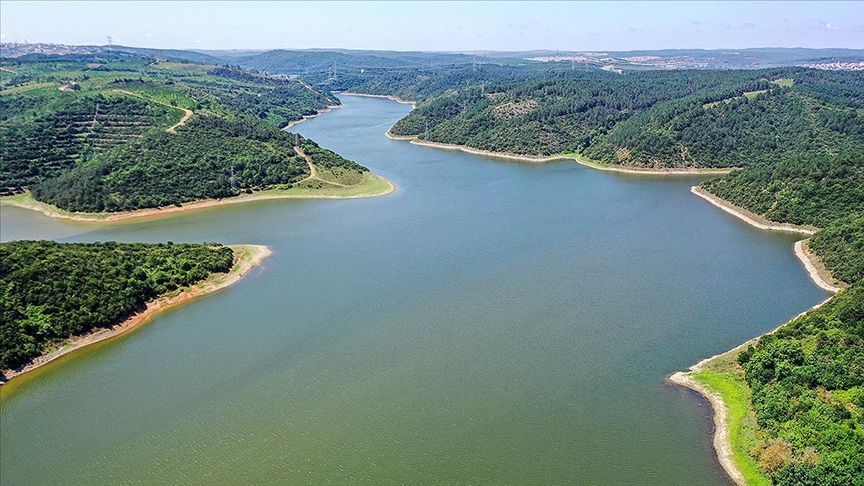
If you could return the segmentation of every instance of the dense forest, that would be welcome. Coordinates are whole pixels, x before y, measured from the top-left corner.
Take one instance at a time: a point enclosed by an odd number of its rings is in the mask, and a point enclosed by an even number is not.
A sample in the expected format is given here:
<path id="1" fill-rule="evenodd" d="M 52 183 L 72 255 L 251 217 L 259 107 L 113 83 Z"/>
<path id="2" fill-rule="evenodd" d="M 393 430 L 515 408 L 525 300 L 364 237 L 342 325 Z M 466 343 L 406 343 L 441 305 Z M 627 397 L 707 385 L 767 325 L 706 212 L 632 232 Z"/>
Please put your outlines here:
<path id="1" fill-rule="evenodd" d="M 459 144 L 485 150 L 532 155 L 579 153 L 602 163 L 641 167 L 737 167 L 770 159 L 779 149 L 780 155 L 805 154 L 848 143 L 850 149 L 860 150 L 862 123 L 857 111 L 864 100 L 864 82 L 852 74 L 789 69 L 750 71 L 654 71 L 621 75 L 596 71 L 547 73 L 528 75 L 509 68 L 484 67 L 477 71 L 449 71 L 439 76 L 390 76 L 356 86 L 351 90 L 373 94 L 391 94 L 421 102 L 417 109 L 393 126 L 391 133 L 438 142 Z"/>
<path id="2" fill-rule="evenodd" d="M 751 453 L 757 458 L 761 469 L 778 485 L 816 485 L 857 486 L 864 485 L 864 281 L 860 281 L 851 287 L 839 293 L 825 305 L 791 322 L 774 333 L 762 337 L 756 345 L 741 353 L 738 358 L 752 392 L 752 403 L 762 438 Z"/>
<path id="3" fill-rule="evenodd" d="M 0 244 L 0 288 L 5 289 L 0 296 L 0 371 L 23 365 L 52 344 L 72 336 L 86 333 L 96 328 L 109 327 L 120 322 L 143 306 L 149 300 L 177 289 L 207 279 L 212 273 L 229 271 L 233 264 L 233 249 L 216 244 L 69 243 L 63 244 L 47 241 L 16 241 Z"/>
<path id="4" fill-rule="evenodd" d="M 235 67 L 165 61 L 129 54 L 114 52 L 100 55 L 32 56 L 1 60 L 5 70 L 0 75 L 0 148 L 0 196 L 29 189 L 34 198 L 70 211 L 109 212 L 175 205 L 195 200 L 230 197 L 256 190 L 287 188 L 310 175 L 308 163 L 294 151 L 295 137 L 278 129 L 291 122 L 340 102 L 331 94 L 300 81 L 269 76 Z M 342 165 L 336 172 L 356 173 L 358 165 L 321 148 L 320 158 L 331 165 Z"/>

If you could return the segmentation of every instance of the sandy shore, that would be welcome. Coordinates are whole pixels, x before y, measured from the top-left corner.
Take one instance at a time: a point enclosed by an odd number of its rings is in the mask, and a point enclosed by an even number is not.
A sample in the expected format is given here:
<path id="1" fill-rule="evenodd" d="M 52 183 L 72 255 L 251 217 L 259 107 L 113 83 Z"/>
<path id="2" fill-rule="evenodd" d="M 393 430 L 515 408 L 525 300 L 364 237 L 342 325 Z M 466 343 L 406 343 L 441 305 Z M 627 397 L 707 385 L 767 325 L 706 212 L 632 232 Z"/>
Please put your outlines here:
<path id="1" fill-rule="evenodd" d="M 261 245 L 231 245 L 235 252 L 235 264 L 228 273 L 216 274 L 202 282 L 147 303 L 145 309 L 131 316 L 122 322 L 110 328 L 99 329 L 85 335 L 72 337 L 60 345 L 33 360 L 25 366 L 16 370 L 5 370 L 0 378 L 0 385 L 16 377 L 45 365 L 61 357 L 88 346 L 123 334 L 145 323 L 160 311 L 231 286 L 247 274 L 250 269 L 260 264 L 271 252 L 268 247 Z"/>
<path id="2" fill-rule="evenodd" d="M 251 194 L 242 194 L 229 198 L 214 200 L 208 200 L 186 203 L 180 206 L 169 206 L 165 207 L 113 213 L 81 213 L 65 211 L 54 206 L 34 200 L 32 197 L 22 198 L 18 196 L 0 199 L 0 205 L 9 205 L 37 211 L 49 217 L 80 222 L 115 222 L 132 219 L 158 216 L 212 207 L 271 199 L 350 199 L 376 197 L 393 193 L 397 190 L 397 186 L 385 178 L 373 174 L 385 183 L 386 189 L 376 192 L 347 195 L 306 193 L 302 194 L 293 194 L 280 190 L 272 190 L 262 191 Z"/>
<path id="3" fill-rule="evenodd" d="M 617 166 L 612 166 L 591 162 L 582 157 L 571 155 L 537 156 L 483 150 L 456 144 L 449 144 L 419 140 L 417 136 L 402 136 L 394 135 L 388 131 L 385 136 L 395 140 L 408 141 L 415 145 L 448 150 L 456 150 L 472 154 L 523 162 L 542 163 L 557 161 L 574 161 L 582 165 L 599 170 L 632 174 L 651 175 L 696 175 L 715 174 L 720 175 L 728 173 L 735 169 L 702 169 L 698 168 L 678 169 L 646 169 Z"/>
<path id="4" fill-rule="evenodd" d="M 809 235 L 814 235 L 818 228 L 810 226 L 801 226 L 785 223 L 780 223 L 769 220 L 759 215 L 730 203 L 696 186 L 691 188 L 691 192 L 706 200 L 715 206 L 735 216 L 756 227 L 764 230 L 794 232 Z"/>
<path id="5" fill-rule="evenodd" d="M 412 108 L 416 108 L 417 101 L 407 101 L 395 96 L 381 95 L 376 95 L 359 93 L 347 92 L 335 92 L 335 94 L 363 97 L 378 98 L 386 99 L 397 102 L 403 104 L 408 104 L 412 106 Z"/>
<path id="6" fill-rule="evenodd" d="M 712 407 L 714 428 L 713 444 L 719 463 L 728 476 L 736 485 L 743 486 L 747 484 L 744 477 L 737 467 L 734 461 L 732 446 L 729 440 L 728 421 L 728 413 L 727 408 L 721 397 L 703 386 L 686 373 L 679 372 L 669 376 L 669 381 L 678 385 L 686 387 L 698 393 L 708 400 Z M 691 372 L 699 371 L 698 364 L 691 368 Z"/>
<path id="7" fill-rule="evenodd" d="M 849 285 L 842 282 L 838 282 L 825 267 L 820 258 L 809 250 L 809 243 L 810 239 L 806 239 L 795 242 L 794 251 L 796 255 L 803 264 L 810 277 L 816 285 L 829 292 L 835 293 Z"/>
<path id="8" fill-rule="evenodd" d="M 320 111 L 313 115 L 309 115 L 303 116 L 300 120 L 296 120 L 288 123 L 282 130 L 287 130 L 294 126 L 304 122 L 309 119 L 317 117 L 334 109 L 342 107 L 339 105 L 328 105 L 326 108 Z"/>

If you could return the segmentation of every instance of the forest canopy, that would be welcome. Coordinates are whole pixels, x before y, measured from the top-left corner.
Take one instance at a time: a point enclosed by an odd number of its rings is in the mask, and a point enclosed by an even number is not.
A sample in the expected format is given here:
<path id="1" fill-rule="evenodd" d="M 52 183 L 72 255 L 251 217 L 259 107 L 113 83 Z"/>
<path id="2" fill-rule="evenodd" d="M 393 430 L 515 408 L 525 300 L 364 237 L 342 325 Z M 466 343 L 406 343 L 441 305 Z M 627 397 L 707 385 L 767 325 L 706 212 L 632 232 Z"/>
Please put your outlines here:
<path id="1" fill-rule="evenodd" d="M 211 274 L 230 271 L 235 256 L 231 248 L 215 244 L 73 243 L 59 243 L 48 241 L 14 241 L 0 244 L 0 331 L 0 370 L 17 367 L 42 353 L 48 346 L 73 336 L 84 334 L 96 328 L 109 327 L 120 322 L 143 307 L 147 301 L 208 278 Z"/>

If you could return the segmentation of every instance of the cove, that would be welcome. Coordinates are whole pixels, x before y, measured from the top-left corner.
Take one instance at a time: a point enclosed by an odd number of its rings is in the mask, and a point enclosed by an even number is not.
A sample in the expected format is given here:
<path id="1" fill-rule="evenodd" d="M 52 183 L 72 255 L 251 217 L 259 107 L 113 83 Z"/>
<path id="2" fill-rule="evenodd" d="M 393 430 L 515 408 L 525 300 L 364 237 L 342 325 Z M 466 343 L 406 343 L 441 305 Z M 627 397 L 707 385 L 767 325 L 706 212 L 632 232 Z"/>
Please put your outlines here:
<path id="1" fill-rule="evenodd" d="M 236 286 L 161 314 L 131 335 L 59 360 L 3 392 L 0 408 L 0 481 L 4 484 L 182 483 L 563 484 L 729 484 L 712 453 L 710 406 L 692 392 L 666 384 L 665 376 L 774 328 L 828 296 L 812 283 L 791 250 L 799 235 L 771 233 L 753 228 L 688 192 L 706 176 L 653 176 L 606 173 L 568 162 L 541 164 L 518 163 L 418 146 L 386 138 L 385 131 L 411 108 L 386 100 L 344 96 L 343 107 L 291 128 L 394 182 L 400 189 L 390 196 L 356 200 L 282 200 L 253 202 L 110 224 L 75 223 L 50 219 L 31 211 L 5 206 L 0 214 L 2 240 L 50 238 L 65 241 L 224 242 L 268 245 L 274 254 Z"/>

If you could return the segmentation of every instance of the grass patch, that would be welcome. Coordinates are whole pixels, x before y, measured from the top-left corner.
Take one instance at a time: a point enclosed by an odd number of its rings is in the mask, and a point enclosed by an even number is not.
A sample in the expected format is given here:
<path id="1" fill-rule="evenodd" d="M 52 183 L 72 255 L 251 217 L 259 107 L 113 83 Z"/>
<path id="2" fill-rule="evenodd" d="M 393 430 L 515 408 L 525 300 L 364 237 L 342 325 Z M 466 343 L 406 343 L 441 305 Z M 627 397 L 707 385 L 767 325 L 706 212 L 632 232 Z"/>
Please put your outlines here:
<path id="1" fill-rule="evenodd" d="M 745 92 L 743 96 L 749 99 L 753 99 L 754 98 L 760 94 L 768 92 L 770 90 L 764 89 L 766 90 L 760 90 Z"/>
<path id="2" fill-rule="evenodd" d="M 42 83 L 32 83 L 5 89 L 0 92 L 1 95 L 17 94 L 47 88 L 52 88 L 57 89 L 61 84 L 54 82 L 44 82 Z"/>
<path id="3" fill-rule="evenodd" d="M 751 392 L 744 379 L 743 370 L 735 363 L 734 356 L 738 354 L 726 353 L 732 356 L 722 355 L 717 363 L 712 362 L 707 368 L 695 373 L 691 373 L 691 377 L 710 390 L 720 395 L 727 408 L 727 418 L 730 442 L 732 447 L 735 464 L 744 477 L 748 485 L 755 486 L 771 486 L 771 481 L 758 467 L 756 460 L 749 453 L 757 445 L 755 413 L 750 406 Z"/>
<path id="4" fill-rule="evenodd" d="M 122 88 L 120 89 L 160 104 L 167 105 L 176 108 L 195 110 L 198 105 L 197 101 L 186 94 L 178 91 L 155 87 L 140 87 Z"/>
<path id="5" fill-rule="evenodd" d="M 207 71 L 215 67 L 214 65 L 208 65 L 188 63 L 173 61 L 159 61 L 159 62 L 152 64 L 151 67 L 176 71 L 195 72 L 203 74 L 207 74 Z"/>
<path id="6" fill-rule="evenodd" d="M 564 153 L 560 155 L 563 158 L 569 158 L 574 159 L 581 164 L 600 169 L 608 168 L 609 165 L 591 159 L 581 155 L 577 153 Z"/>
<path id="7" fill-rule="evenodd" d="M 325 181 L 350 186 L 356 185 L 364 182 L 364 173 L 359 171 L 336 166 L 329 169 L 322 170 L 320 167 L 316 167 L 318 176 L 321 179 Z"/>
<path id="8" fill-rule="evenodd" d="M 752 99 L 759 95 L 770 91 L 768 88 L 763 90 L 759 90 L 744 92 L 742 96 L 738 96 L 732 97 L 722 100 L 714 102 L 708 103 L 703 104 L 703 109 L 708 109 L 717 106 L 721 103 L 728 103 L 735 99 L 739 99 L 743 96 L 748 99 Z M 777 80 L 771 83 L 777 84 L 780 86 L 791 86 L 792 80 L 785 78 L 783 79 Z M 788 82 L 790 84 L 785 84 Z"/>
<path id="9" fill-rule="evenodd" d="M 794 85 L 794 79 L 790 78 L 781 78 L 770 82 L 772 83 L 782 87 L 790 87 Z"/>
<path id="10" fill-rule="evenodd" d="M 259 192 L 263 196 L 270 195 L 274 197 L 330 197 L 334 198 L 345 197 L 358 197 L 382 195 L 392 191 L 392 185 L 386 180 L 370 172 L 362 173 L 362 180 L 357 184 L 346 187 L 334 185 L 321 180 L 310 180 L 301 182 L 289 189 L 275 189 Z"/>

